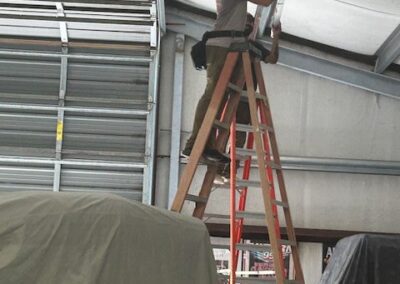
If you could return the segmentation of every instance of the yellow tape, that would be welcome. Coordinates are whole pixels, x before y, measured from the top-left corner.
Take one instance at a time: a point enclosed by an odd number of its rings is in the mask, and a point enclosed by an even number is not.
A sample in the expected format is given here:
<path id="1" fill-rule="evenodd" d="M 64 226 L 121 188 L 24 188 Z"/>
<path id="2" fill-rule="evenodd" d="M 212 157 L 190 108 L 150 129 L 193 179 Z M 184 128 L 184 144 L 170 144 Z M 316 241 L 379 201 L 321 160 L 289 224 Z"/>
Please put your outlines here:
<path id="1" fill-rule="evenodd" d="M 58 141 L 62 141 L 63 139 L 63 123 L 62 121 L 58 121 L 57 123 L 57 127 L 56 140 Z"/>

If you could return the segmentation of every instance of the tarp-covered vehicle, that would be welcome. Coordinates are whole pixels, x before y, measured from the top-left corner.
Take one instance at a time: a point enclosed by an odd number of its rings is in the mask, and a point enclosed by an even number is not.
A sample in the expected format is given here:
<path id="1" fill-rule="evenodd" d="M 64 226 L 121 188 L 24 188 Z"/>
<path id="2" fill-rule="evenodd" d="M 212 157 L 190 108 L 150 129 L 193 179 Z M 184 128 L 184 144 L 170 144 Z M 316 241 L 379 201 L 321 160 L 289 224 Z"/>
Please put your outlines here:
<path id="1" fill-rule="evenodd" d="M 0 193 L 0 283 L 17 284 L 116 284 L 120 283 L 153 284 L 212 284 L 217 283 L 216 267 L 206 227 L 200 220 L 148 206 L 109 194 L 65 193 L 31 193 Z"/>
<path id="2" fill-rule="evenodd" d="M 343 239 L 338 242 L 321 279 L 320 284 L 400 284 L 400 235 L 386 235 L 364 234 L 360 234 L 349 237 Z"/>

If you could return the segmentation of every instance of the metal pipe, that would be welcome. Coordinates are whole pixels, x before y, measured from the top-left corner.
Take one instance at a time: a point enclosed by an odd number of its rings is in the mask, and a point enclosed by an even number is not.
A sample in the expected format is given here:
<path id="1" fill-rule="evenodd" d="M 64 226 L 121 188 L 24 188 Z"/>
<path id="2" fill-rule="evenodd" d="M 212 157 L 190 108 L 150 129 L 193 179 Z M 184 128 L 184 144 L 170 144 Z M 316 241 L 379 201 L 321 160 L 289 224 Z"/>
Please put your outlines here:
<path id="1" fill-rule="evenodd" d="M 11 109 L 26 110 L 30 110 L 53 111 L 57 111 L 60 109 L 65 111 L 83 113 L 88 113 L 111 114 L 115 114 L 136 115 L 148 115 L 150 111 L 146 110 L 125 110 L 111 109 L 93 108 L 89 108 L 67 107 L 50 106 L 38 105 L 24 105 L 18 104 L 0 103 L 0 108 Z"/>
<path id="2" fill-rule="evenodd" d="M 65 57 L 73 59 L 88 60 L 112 61 L 121 62 L 147 63 L 151 62 L 151 58 L 146 57 L 124 56 L 100 55 L 78 54 L 67 54 L 67 55 L 57 52 L 50 53 L 50 52 L 44 53 L 46 52 L 17 51 L 4 49 L 3 49 L 0 51 L 0 55 L 17 56 L 35 57 L 56 58 Z"/>
<path id="3" fill-rule="evenodd" d="M 90 160 L 62 160 L 58 162 L 62 165 L 83 166 L 105 167 L 128 168 L 136 168 L 143 169 L 147 166 L 143 163 L 135 163 L 127 162 L 129 163 L 119 162 L 98 161 Z M 0 156 L 0 162 L 6 163 L 29 164 L 55 165 L 56 161 L 55 159 L 37 158 L 24 158 L 12 156 Z"/>

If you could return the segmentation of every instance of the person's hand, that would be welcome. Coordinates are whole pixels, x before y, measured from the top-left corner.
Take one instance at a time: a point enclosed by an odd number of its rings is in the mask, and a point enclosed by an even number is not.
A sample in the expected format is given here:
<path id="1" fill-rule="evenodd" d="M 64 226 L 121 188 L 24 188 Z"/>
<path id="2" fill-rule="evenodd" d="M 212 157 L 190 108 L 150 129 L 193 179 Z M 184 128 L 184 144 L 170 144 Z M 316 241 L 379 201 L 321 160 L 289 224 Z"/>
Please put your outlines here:
<path id="1" fill-rule="evenodd" d="M 282 30 L 281 27 L 281 23 L 276 24 L 278 25 L 272 25 L 272 29 L 271 36 L 273 38 L 279 38 L 280 35 Z"/>

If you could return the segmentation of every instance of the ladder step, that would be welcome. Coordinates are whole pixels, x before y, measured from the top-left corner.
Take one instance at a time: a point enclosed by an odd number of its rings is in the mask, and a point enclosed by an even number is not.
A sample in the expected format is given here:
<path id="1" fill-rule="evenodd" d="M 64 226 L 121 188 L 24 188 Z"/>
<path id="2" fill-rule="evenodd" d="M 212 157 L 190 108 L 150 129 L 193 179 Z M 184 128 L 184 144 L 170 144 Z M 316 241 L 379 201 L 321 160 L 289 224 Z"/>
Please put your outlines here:
<path id="1" fill-rule="evenodd" d="M 265 214 L 263 213 L 250 212 L 242 211 L 237 211 L 236 214 L 236 218 L 256 219 L 260 219 L 264 220 L 265 218 Z M 223 214 L 219 214 L 207 213 L 203 215 L 205 216 L 203 217 L 209 218 L 228 219 L 230 218 L 230 215 Z"/>
<path id="2" fill-rule="evenodd" d="M 237 282 L 241 283 L 242 284 L 275 284 L 277 283 L 275 279 L 264 279 L 260 278 L 242 277 L 236 277 Z M 284 280 L 284 284 L 301 284 L 304 283 L 296 280 Z M 226 275 L 219 275 L 217 276 L 221 279 L 228 280 L 230 276 Z"/>
<path id="3" fill-rule="evenodd" d="M 236 152 L 239 159 L 240 157 L 240 160 L 247 160 L 250 156 L 252 157 L 256 157 L 257 155 L 256 150 L 252 149 L 240 148 L 236 148 Z M 270 162 L 266 162 L 266 165 L 276 170 L 280 170 L 282 169 L 281 165 L 277 164 L 273 161 L 268 161 Z"/>
<path id="4" fill-rule="evenodd" d="M 280 239 L 279 242 L 281 245 L 284 245 L 296 247 L 297 245 L 297 243 L 293 241 L 290 240 Z"/>
<path id="5" fill-rule="evenodd" d="M 260 187 L 260 183 L 259 181 L 245 180 L 240 179 L 236 180 L 236 186 L 239 187 Z"/>
<path id="6" fill-rule="evenodd" d="M 261 185 L 260 181 L 255 181 L 247 180 L 237 179 L 236 182 L 236 187 L 239 189 L 246 187 L 260 187 Z M 221 185 L 219 184 L 215 184 L 220 188 L 225 188 L 229 189 L 230 188 L 230 184 L 228 183 Z"/>
<path id="7" fill-rule="evenodd" d="M 186 196 L 186 200 L 198 203 L 202 203 L 206 204 L 208 200 L 206 197 L 202 197 L 190 194 L 187 194 Z"/>
<path id="8" fill-rule="evenodd" d="M 206 213 L 202 216 L 205 218 L 210 218 L 225 219 L 230 219 L 230 215 L 222 214 Z"/>
<path id="9" fill-rule="evenodd" d="M 229 88 L 234 91 L 238 93 L 242 93 L 241 94 L 246 91 L 243 90 L 243 89 L 236 85 L 232 83 L 228 83 L 228 88 Z"/>
<path id="10" fill-rule="evenodd" d="M 261 219 L 264 220 L 265 218 L 265 213 L 250 212 L 244 211 L 237 211 L 236 213 L 236 217 L 239 218 L 257 219 Z"/>
<path id="11" fill-rule="evenodd" d="M 236 85 L 232 83 L 229 83 L 227 87 L 234 91 L 241 94 L 241 98 L 242 97 L 247 99 L 248 98 L 247 91 L 242 89 Z M 259 94 L 261 93 L 256 92 L 255 95 L 256 99 L 260 99 L 261 100 L 266 101 L 266 97 L 261 95 Z"/>
<path id="12" fill-rule="evenodd" d="M 288 203 L 282 201 L 276 200 L 271 200 L 272 203 L 278 206 L 280 206 L 284 208 L 289 208 L 289 207 Z"/>
<path id="13" fill-rule="evenodd" d="M 254 149 L 240 148 L 236 148 L 236 151 L 237 155 L 244 156 L 246 158 L 250 157 L 248 156 L 255 157 L 257 155 L 255 150 Z"/>
<path id="14" fill-rule="evenodd" d="M 236 130 L 238 131 L 245 132 L 253 132 L 253 129 L 251 125 L 241 124 L 237 124 L 236 126 Z M 230 129 L 230 124 L 221 122 L 222 121 L 216 120 L 215 119 L 214 124 L 215 126 L 226 130 Z M 263 131 L 273 132 L 273 128 L 264 124 L 260 124 L 260 129 Z"/>
<path id="15" fill-rule="evenodd" d="M 271 246 L 269 245 L 264 245 L 248 244 L 238 243 L 236 244 L 236 248 L 237 250 L 246 251 L 253 251 L 262 252 L 267 251 L 271 249 Z M 213 249 L 214 248 L 221 249 L 230 249 L 230 247 L 229 245 L 219 244 L 212 244 Z"/>

